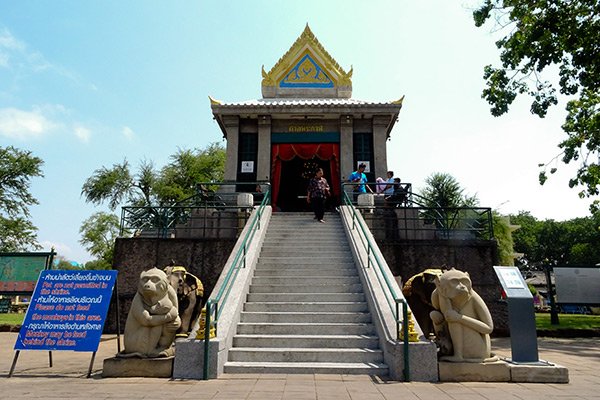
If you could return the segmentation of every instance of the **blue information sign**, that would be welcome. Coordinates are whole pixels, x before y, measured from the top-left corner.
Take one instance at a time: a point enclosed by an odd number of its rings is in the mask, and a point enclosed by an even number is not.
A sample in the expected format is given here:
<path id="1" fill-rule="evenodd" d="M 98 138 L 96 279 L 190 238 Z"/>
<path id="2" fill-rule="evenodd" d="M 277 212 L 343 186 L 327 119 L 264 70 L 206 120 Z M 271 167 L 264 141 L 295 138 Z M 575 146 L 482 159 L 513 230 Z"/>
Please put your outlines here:
<path id="1" fill-rule="evenodd" d="M 40 273 L 29 307 L 14 347 L 15 350 L 50 350 L 97 351 L 117 274 L 117 271 L 85 271 L 45 270 Z"/>

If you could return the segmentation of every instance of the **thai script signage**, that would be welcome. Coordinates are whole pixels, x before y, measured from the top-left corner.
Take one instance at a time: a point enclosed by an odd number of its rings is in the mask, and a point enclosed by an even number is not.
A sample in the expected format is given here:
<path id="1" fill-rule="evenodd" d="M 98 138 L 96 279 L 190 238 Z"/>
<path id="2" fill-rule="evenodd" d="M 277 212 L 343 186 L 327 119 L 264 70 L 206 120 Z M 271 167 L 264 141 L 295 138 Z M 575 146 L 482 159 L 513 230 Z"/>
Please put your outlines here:
<path id="1" fill-rule="evenodd" d="M 26 315 L 14 347 L 15 350 L 55 350 L 96 351 L 100 340 L 114 285 L 116 281 L 117 271 L 81 271 L 48 270 L 42 271 L 38 280 Z"/>

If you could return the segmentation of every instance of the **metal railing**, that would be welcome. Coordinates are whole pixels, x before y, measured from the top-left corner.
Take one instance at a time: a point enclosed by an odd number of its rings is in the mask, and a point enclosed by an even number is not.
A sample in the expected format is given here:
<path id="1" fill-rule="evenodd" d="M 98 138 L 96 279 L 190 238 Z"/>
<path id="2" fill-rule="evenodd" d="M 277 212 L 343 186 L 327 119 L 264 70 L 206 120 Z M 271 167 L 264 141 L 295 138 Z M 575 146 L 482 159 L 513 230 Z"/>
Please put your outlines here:
<path id="1" fill-rule="evenodd" d="M 267 185 L 267 189 L 260 204 L 248 223 L 246 233 L 241 239 L 241 243 L 234 257 L 233 261 L 222 282 L 216 295 L 210 298 L 206 303 L 206 315 L 204 337 L 204 360 L 203 379 L 208 381 L 209 369 L 209 345 L 211 329 L 214 327 L 215 336 L 218 331 L 218 321 L 233 285 L 241 268 L 246 268 L 246 259 L 247 247 L 254 237 L 256 231 L 261 228 L 260 222 L 266 205 L 270 204 L 270 186 Z"/>
<path id="2" fill-rule="evenodd" d="M 172 205 L 164 206 L 122 207 L 120 226 L 120 237 L 172 238 L 191 237 L 236 238 L 247 220 L 253 205 L 259 205 L 266 195 L 261 191 L 264 186 L 268 191 L 271 185 L 267 182 L 245 182 L 241 184 L 237 182 L 204 182 L 198 184 L 196 194 Z M 254 204 L 241 206 L 237 204 L 239 193 L 249 193 L 253 195 Z"/>
<path id="3" fill-rule="evenodd" d="M 342 191 L 343 204 L 350 206 L 352 217 L 352 229 L 358 229 L 360 240 L 367 253 L 366 268 L 376 267 L 375 272 L 379 285 L 382 289 L 387 303 L 393 316 L 396 327 L 396 340 L 402 340 L 404 352 L 404 381 L 410 381 L 408 319 L 408 307 L 405 299 L 397 294 L 393 286 L 384 270 L 384 263 L 381 259 L 379 253 L 374 249 L 378 249 L 377 245 L 373 243 L 367 233 L 369 229 L 363 222 L 362 218 L 358 218 L 359 212 L 353 205 L 348 193 Z M 402 304 L 402 319 L 400 319 L 400 315 L 399 304 Z M 402 327 L 403 334 L 400 333 L 400 326 Z"/>
<path id="4" fill-rule="evenodd" d="M 346 200 L 362 211 L 363 216 L 371 231 L 377 239 L 397 239 L 430 240 L 440 239 L 447 240 L 490 240 L 494 238 L 492 208 L 476 207 L 432 207 L 426 205 L 432 202 L 417 194 L 412 192 L 412 185 L 408 183 L 404 184 L 405 196 L 392 199 L 385 195 L 377 194 L 373 195 L 373 204 L 363 205 L 358 204 L 358 193 L 351 191 L 357 184 L 343 183 L 343 192 L 346 196 Z M 378 183 L 368 183 L 372 186 Z"/>

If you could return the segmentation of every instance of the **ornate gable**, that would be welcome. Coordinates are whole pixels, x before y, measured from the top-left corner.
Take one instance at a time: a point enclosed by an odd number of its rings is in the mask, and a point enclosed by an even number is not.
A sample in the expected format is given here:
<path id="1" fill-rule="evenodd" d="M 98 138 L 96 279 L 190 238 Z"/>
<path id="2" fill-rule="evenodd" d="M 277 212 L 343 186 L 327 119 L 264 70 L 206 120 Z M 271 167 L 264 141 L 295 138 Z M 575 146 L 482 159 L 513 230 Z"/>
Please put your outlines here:
<path id="1" fill-rule="evenodd" d="M 303 32 L 291 47 L 267 73 L 262 67 L 262 90 L 263 98 L 289 97 L 302 98 L 350 98 L 352 90 L 352 67 L 348 73 L 334 60 L 319 42 L 307 24 Z"/>

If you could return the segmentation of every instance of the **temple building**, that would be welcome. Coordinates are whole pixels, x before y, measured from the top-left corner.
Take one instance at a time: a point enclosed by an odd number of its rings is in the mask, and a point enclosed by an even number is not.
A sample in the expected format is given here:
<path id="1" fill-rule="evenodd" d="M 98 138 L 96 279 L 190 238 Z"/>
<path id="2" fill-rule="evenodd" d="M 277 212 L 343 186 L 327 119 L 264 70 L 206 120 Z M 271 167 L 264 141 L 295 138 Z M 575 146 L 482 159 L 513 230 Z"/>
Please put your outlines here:
<path id="1" fill-rule="evenodd" d="M 339 203 L 343 183 L 360 162 L 367 164 L 366 175 L 371 183 L 378 176 L 385 176 L 387 169 L 386 143 L 401 110 L 403 97 L 396 101 L 384 102 L 363 101 L 352 98 L 352 67 L 347 73 L 325 49 L 307 25 L 303 32 L 291 47 L 269 71 L 262 70 L 262 98 L 239 102 L 224 102 L 210 98 L 213 115 L 227 141 L 226 154 L 225 180 L 241 182 L 271 181 L 273 210 L 296 211 L 304 209 L 307 183 L 316 168 L 321 167 L 332 188 L 335 203 Z"/>

